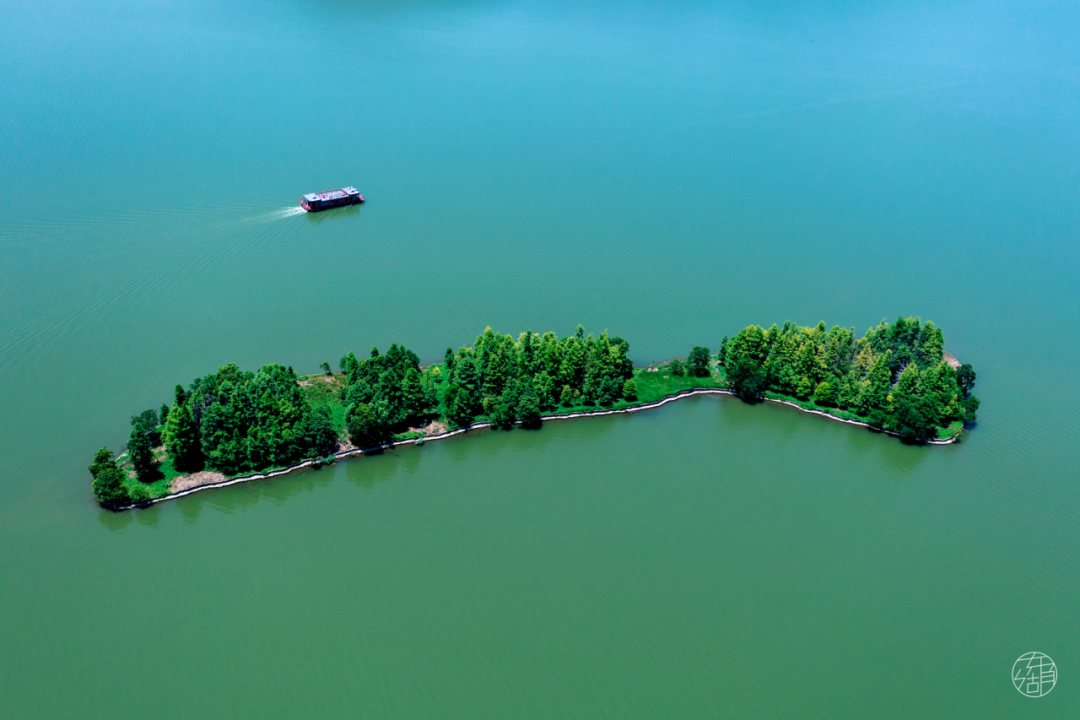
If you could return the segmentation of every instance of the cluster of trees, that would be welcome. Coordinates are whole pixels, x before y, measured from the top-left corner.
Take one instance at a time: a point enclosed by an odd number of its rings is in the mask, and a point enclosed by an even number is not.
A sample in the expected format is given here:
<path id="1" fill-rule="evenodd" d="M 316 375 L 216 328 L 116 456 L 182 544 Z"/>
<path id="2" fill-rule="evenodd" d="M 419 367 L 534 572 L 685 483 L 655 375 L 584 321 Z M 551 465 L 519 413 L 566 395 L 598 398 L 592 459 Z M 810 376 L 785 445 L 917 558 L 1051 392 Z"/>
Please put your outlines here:
<path id="1" fill-rule="evenodd" d="M 230 474 L 292 464 L 304 458 L 324 455 L 336 448 L 337 438 L 328 410 L 311 407 L 298 384 L 295 370 L 275 364 L 265 365 L 256 372 L 242 371 L 233 363 L 192 382 L 186 392 L 182 386 L 176 386 L 174 405 L 168 410 L 162 433 L 165 448 L 176 469 L 185 472 L 193 472 L 207 467 Z"/>
<path id="2" fill-rule="evenodd" d="M 487 328 L 470 346 L 446 350 L 444 366 L 421 369 L 416 353 L 395 344 L 383 356 L 376 347 L 364 360 L 350 352 L 339 361 L 347 382 L 341 396 L 347 433 L 356 447 L 371 448 L 391 440 L 394 434 L 441 416 L 454 426 L 466 426 L 483 417 L 497 426 L 538 423 L 542 413 L 562 405 L 609 406 L 620 399 L 636 400 L 637 392 L 627 341 L 604 334 L 586 336 L 580 325 L 574 335 L 560 338 L 553 333 L 522 332 L 516 339 Z M 728 383 L 740 396 L 751 400 L 771 391 L 853 412 L 910 440 L 934 437 L 936 429 L 958 419 L 974 421 L 979 402 L 971 393 L 976 377 L 969 364 L 955 370 L 943 360 L 944 335 L 933 323 L 903 318 L 871 328 L 863 338 L 855 338 L 854 329 L 797 326 L 747 327 L 729 341 L 725 336 L 716 359 L 725 366 Z M 336 449 L 338 439 L 328 408 L 309 404 L 292 369 L 271 363 L 252 373 L 230 363 L 184 387 L 176 385 L 174 403 L 133 417 L 127 452 L 138 479 L 148 483 L 161 477 L 153 449 L 161 443 L 178 472 L 195 472 L 207 467 L 229 475 L 289 465 L 306 458 L 323 456 Z M 123 472 L 108 449 L 101 449 L 90 467 L 94 491 L 105 505 L 117 506 L 146 499 L 145 490 L 126 491 Z M 713 359 L 706 347 L 697 346 L 685 361 L 675 360 L 668 366 L 673 375 L 710 376 Z"/>
<path id="3" fill-rule="evenodd" d="M 624 397 L 632 399 L 636 394 L 631 361 L 627 357 L 629 344 L 621 338 L 609 338 L 606 331 L 598 336 L 585 336 L 583 327 L 579 325 L 575 334 L 561 339 L 551 332 L 541 334 L 525 331 L 515 340 L 512 336 L 496 333 L 489 327 L 469 346 L 459 348 L 457 354 L 447 348 L 444 361 L 449 371 L 443 405 L 446 417 L 455 425 L 468 425 L 481 414 L 498 426 L 506 426 L 517 420 L 527 424 L 539 422 L 540 413 L 560 405 L 569 406 L 576 403 L 607 406 Z"/>
<path id="4" fill-rule="evenodd" d="M 971 393 L 976 375 L 969 364 L 956 370 L 944 361 L 944 339 L 941 330 L 931 322 L 922 324 L 919 318 L 900 318 L 892 324 L 883 321 L 858 339 L 853 331 L 835 326 L 829 331 L 823 322 L 815 327 L 800 327 L 789 322 L 766 330 L 750 325 L 721 346 L 720 356 L 731 387 L 747 400 L 771 391 L 850 411 L 866 418 L 872 425 L 896 432 L 907 441 L 936 437 L 936 429 L 957 420 L 974 421 L 979 402 Z"/>
<path id="5" fill-rule="evenodd" d="M 630 345 L 620 338 L 587 336 L 580 325 L 575 335 L 560 339 L 553 333 L 522 332 L 517 339 L 487 329 L 472 344 L 458 350 L 446 349 L 444 368 L 435 367 L 422 372 L 416 354 L 402 346 L 392 345 L 384 356 L 374 347 L 369 358 L 360 360 L 351 352 L 339 361 L 348 381 L 344 397 L 346 408 L 346 426 L 350 439 L 357 447 L 374 447 L 390 440 L 394 432 L 420 425 L 441 414 L 454 426 L 467 426 L 481 416 L 504 428 L 517 421 L 537 423 L 542 412 L 563 404 L 609 405 L 622 397 L 636 398 L 631 362 L 626 357 Z"/>
<path id="6" fill-rule="evenodd" d="M 376 348 L 372 348 L 369 358 L 359 360 L 352 351 L 341 359 L 340 366 L 348 379 L 344 399 L 346 406 L 346 428 L 353 443 L 358 447 L 374 447 L 390 440 L 394 431 L 404 429 L 413 424 L 423 424 L 432 414 L 437 404 L 437 396 L 433 373 L 422 373 L 417 355 L 406 347 L 393 344 L 384 356 Z"/>
<path id="7" fill-rule="evenodd" d="M 233 363 L 190 383 L 188 390 L 177 384 L 173 406 L 163 405 L 160 411 L 148 410 L 131 419 L 132 429 L 127 445 L 128 457 L 140 481 L 151 482 L 161 477 L 153 448 L 162 442 L 175 468 L 182 472 L 194 472 L 207 468 L 230 474 L 288 465 L 309 457 L 325 455 L 336 448 L 338 437 L 326 408 L 312 408 L 302 393 L 294 369 L 276 365 L 265 365 L 256 372 L 242 371 Z M 93 489 L 100 501 L 107 505 L 116 506 L 145 499 L 145 491 L 138 487 L 132 495 L 122 485 L 124 471 L 117 467 L 111 452 L 104 448 L 99 451 L 90 470 L 94 478 Z"/>

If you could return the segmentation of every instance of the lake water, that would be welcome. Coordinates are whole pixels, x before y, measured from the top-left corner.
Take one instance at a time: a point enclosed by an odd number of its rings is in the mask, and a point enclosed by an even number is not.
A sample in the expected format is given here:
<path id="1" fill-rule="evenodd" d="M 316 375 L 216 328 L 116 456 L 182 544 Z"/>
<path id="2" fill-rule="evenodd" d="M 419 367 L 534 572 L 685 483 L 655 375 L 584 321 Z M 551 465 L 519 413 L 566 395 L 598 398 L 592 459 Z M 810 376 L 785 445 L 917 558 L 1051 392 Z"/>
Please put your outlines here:
<path id="1" fill-rule="evenodd" d="M 1 718 L 363 717 L 368 718 L 1063 718 L 1080 716 L 1080 386 L 1075 380 L 1080 354 L 1080 11 L 1074 3 L 768 3 L 292 2 L 172 2 L 0 3 L 0 703 Z M 285 363 L 307 373 L 352 351 L 403 341 L 430 362 L 485 329 L 573 332 L 577 323 L 627 338 L 639 365 L 717 343 L 749 323 L 824 321 L 863 329 L 898 313 L 932 319 L 945 329 L 947 350 L 977 368 L 980 424 L 955 447 L 921 448 L 786 409 L 709 396 L 647 413 L 460 438 L 115 515 L 93 505 L 86 468 L 98 446 L 122 447 L 131 415 L 171 399 L 173 386 L 225 364 Z M 1026 699 L 1011 686 L 1013 660 L 1034 649 L 1055 659 L 1061 679 L 1048 697 Z M 295 212 L 298 194 L 350 184 L 368 196 L 367 205 L 311 216 Z"/>

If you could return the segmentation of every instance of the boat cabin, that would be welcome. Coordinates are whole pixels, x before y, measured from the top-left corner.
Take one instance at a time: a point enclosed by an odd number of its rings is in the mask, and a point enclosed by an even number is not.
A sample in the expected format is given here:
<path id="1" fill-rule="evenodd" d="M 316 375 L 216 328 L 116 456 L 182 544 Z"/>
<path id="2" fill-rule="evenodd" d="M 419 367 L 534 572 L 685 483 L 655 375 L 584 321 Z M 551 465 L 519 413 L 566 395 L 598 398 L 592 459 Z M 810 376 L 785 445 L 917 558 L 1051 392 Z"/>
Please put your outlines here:
<path id="1" fill-rule="evenodd" d="M 300 197 L 301 208 L 309 212 L 313 212 L 348 205 L 363 203 L 365 198 L 352 186 L 333 190 L 307 194 Z"/>

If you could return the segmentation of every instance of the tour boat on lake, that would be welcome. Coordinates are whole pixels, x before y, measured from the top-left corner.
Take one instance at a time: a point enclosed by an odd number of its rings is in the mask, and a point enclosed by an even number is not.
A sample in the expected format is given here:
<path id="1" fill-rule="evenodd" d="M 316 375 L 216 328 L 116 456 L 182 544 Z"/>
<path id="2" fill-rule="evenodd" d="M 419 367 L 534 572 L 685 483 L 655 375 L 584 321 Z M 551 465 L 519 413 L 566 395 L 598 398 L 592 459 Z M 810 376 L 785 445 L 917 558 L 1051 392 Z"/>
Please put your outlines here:
<path id="1" fill-rule="evenodd" d="M 346 187 L 327 191 L 307 194 L 300 197 L 300 204 L 303 209 L 309 212 L 319 211 L 342 206 L 363 203 L 366 199 L 353 187 Z"/>

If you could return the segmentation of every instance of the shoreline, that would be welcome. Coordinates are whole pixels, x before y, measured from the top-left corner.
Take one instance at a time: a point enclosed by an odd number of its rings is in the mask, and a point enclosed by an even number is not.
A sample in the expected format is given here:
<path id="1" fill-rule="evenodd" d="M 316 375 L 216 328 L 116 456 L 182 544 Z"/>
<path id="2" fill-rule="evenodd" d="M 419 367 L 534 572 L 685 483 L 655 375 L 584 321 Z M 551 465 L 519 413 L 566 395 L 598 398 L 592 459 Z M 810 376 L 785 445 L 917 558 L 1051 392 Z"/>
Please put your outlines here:
<path id="1" fill-rule="evenodd" d="M 221 481 L 203 484 L 166 494 L 143 503 L 108 508 L 114 512 L 149 506 L 162 502 L 187 496 L 203 490 L 226 487 L 242 483 L 282 476 L 301 469 L 326 464 L 319 460 L 309 459 L 285 468 L 230 478 Z M 620 414 L 631 414 L 660 407 L 668 403 L 696 395 L 720 395 L 737 396 L 732 390 L 725 388 L 694 388 L 684 390 L 652 402 L 623 408 L 582 412 L 563 413 L 541 416 L 541 424 L 549 420 L 564 420 Z M 400 446 L 449 438 L 476 430 L 489 429 L 493 424 L 489 422 L 481 422 L 464 427 L 418 438 L 404 439 L 365 449 L 352 448 L 333 453 L 335 462 L 359 455 L 376 453 Z M 800 411 L 851 425 L 864 427 L 878 433 L 899 438 L 899 434 L 882 428 L 876 428 L 865 422 L 843 418 L 824 411 L 803 407 L 791 401 L 764 397 L 759 400 L 790 406 Z M 926 439 L 925 443 L 931 445 L 948 445 L 957 443 L 962 431 L 946 439 Z M 515 421 L 513 425 L 520 425 L 523 421 Z"/>

